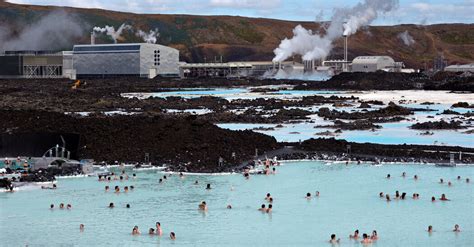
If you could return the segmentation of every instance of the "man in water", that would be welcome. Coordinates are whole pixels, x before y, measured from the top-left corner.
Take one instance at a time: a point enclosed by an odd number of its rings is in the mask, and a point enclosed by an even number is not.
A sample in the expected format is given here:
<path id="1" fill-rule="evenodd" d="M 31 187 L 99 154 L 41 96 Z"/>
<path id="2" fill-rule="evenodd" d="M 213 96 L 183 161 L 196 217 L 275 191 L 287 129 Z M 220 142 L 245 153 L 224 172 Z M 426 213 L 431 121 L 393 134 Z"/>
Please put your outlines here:
<path id="1" fill-rule="evenodd" d="M 386 200 L 387 202 L 391 201 L 389 194 L 386 194 Z"/>
<path id="2" fill-rule="evenodd" d="M 271 198 L 271 194 L 269 193 L 267 193 L 265 199 L 267 201 Z"/>
<path id="3" fill-rule="evenodd" d="M 307 193 L 305 198 L 309 200 L 310 198 L 311 200 L 311 193 L 307 192 L 309 193 Z"/>
<path id="4" fill-rule="evenodd" d="M 429 224 L 427 232 L 430 233 L 434 232 L 433 231 L 433 227 L 430 225 Z"/>
<path id="5" fill-rule="evenodd" d="M 126 208 L 130 208 L 130 204 L 126 204 Z"/>
<path id="6" fill-rule="evenodd" d="M 109 205 L 109 208 L 114 208 L 114 203 L 111 202 Z"/>
<path id="7" fill-rule="evenodd" d="M 109 186 L 105 186 L 105 190 L 106 192 L 109 191 Z"/>
<path id="8" fill-rule="evenodd" d="M 50 207 L 51 210 L 54 209 L 54 204 L 51 204 Z"/>
<path id="9" fill-rule="evenodd" d="M 266 212 L 266 207 L 264 203 L 263 205 L 262 203 L 261 208 L 258 209 L 259 211 Z"/>
<path id="10" fill-rule="evenodd" d="M 386 178 L 389 179 L 390 179 L 391 175 L 390 177 L 390 174 L 387 174 Z"/>
<path id="11" fill-rule="evenodd" d="M 172 240 L 176 240 L 176 236 L 174 232 L 170 232 L 170 239 Z"/>
<path id="12" fill-rule="evenodd" d="M 382 192 L 380 192 L 379 195 L 380 198 L 383 198 L 384 197 L 384 193 Z"/>
<path id="13" fill-rule="evenodd" d="M 329 243 L 334 244 L 338 244 L 340 241 L 340 239 L 336 239 L 336 234 L 331 234 L 331 240 L 330 238 Z"/>
<path id="14" fill-rule="evenodd" d="M 157 235 L 161 236 L 163 232 L 161 226 L 160 222 L 156 222 L 156 231 L 155 231 Z"/>
<path id="15" fill-rule="evenodd" d="M 360 242 L 363 244 L 368 244 L 372 243 L 372 241 L 369 237 L 368 239 L 368 236 L 365 232 L 363 235 L 363 240 Z"/>
<path id="16" fill-rule="evenodd" d="M 209 190 L 211 189 L 211 184 L 207 184 L 206 189 Z"/>
<path id="17" fill-rule="evenodd" d="M 139 228 L 138 230 L 138 226 L 134 226 L 134 227 L 132 231 L 132 235 L 139 235 L 140 233 Z"/>
<path id="18" fill-rule="evenodd" d="M 208 208 L 205 201 L 202 201 L 201 204 L 200 203 L 198 209 L 200 210 L 207 211 L 208 209 Z"/>
<path id="19" fill-rule="evenodd" d="M 80 224 L 80 232 L 83 232 L 84 230 L 84 224 Z"/>
<path id="20" fill-rule="evenodd" d="M 438 200 L 445 201 L 449 201 L 451 200 L 447 199 L 445 194 L 442 194 L 440 199 Z"/>

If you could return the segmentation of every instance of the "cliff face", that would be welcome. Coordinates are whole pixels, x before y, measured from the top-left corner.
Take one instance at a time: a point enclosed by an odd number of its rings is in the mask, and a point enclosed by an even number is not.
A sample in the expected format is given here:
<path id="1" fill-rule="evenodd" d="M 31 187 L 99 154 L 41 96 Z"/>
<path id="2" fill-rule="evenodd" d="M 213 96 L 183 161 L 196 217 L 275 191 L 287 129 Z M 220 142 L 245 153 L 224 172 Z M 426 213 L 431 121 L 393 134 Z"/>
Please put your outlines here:
<path id="1" fill-rule="evenodd" d="M 74 14 L 83 25 L 83 35 L 75 40 L 71 40 L 69 48 L 75 43 L 88 43 L 90 30 L 94 26 L 114 25 L 116 28 L 124 22 L 140 29 L 147 30 L 158 28 L 160 33 L 158 43 L 174 47 L 180 50 L 182 60 L 189 62 L 201 62 L 214 60 L 222 55 L 225 61 L 262 60 L 271 60 L 273 56 L 273 51 L 285 37 L 291 37 L 293 28 L 300 23 L 306 28 L 317 30 L 321 25 L 310 22 L 295 22 L 271 19 L 239 17 L 235 16 L 200 16 L 182 15 L 136 14 L 94 9 L 66 8 L 45 6 L 17 5 L 0 1 L 0 23 L 5 23 L 14 34 L 52 11 L 61 10 Z M 361 55 L 389 55 L 398 61 L 403 61 L 410 67 L 418 68 L 431 67 L 433 59 L 441 51 L 450 64 L 472 62 L 474 58 L 474 24 L 440 24 L 427 26 L 409 25 L 385 26 L 371 26 L 360 31 L 349 38 L 349 58 Z M 342 40 L 338 40 L 330 56 L 334 58 L 342 58 Z M 399 36 L 406 30 L 415 42 L 410 45 L 406 45 Z M 118 42 L 139 42 L 140 38 L 125 32 L 124 38 Z M 97 40 L 98 43 L 108 43 L 112 41 L 100 35 Z"/>

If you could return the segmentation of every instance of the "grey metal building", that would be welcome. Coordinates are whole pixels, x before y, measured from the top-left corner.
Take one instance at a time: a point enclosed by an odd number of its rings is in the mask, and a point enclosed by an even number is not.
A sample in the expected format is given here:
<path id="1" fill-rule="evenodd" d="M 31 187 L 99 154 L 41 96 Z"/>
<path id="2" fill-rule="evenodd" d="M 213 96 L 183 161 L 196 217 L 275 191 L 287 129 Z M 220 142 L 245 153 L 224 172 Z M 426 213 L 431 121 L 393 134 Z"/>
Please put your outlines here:
<path id="1" fill-rule="evenodd" d="M 103 77 L 132 76 L 152 78 L 158 75 L 165 76 L 177 76 L 179 73 L 179 51 L 173 48 L 156 44 L 140 43 L 108 44 L 75 45 L 73 49 L 73 66 L 78 78 L 91 77 Z"/>
<path id="2" fill-rule="evenodd" d="M 0 78 L 57 78 L 70 77 L 70 75 L 65 71 L 70 72 L 71 67 L 65 64 L 65 60 L 72 58 L 72 54 L 68 56 L 67 52 L 37 51 L 6 51 L 2 54 L 0 54 Z"/>
<path id="3" fill-rule="evenodd" d="M 359 56 L 354 59 L 352 63 L 352 72 L 374 72 L 378 70 L 382 70 L 395 68 L 397 64 L 395 62 L 391 57 L 387 56 Z"/>

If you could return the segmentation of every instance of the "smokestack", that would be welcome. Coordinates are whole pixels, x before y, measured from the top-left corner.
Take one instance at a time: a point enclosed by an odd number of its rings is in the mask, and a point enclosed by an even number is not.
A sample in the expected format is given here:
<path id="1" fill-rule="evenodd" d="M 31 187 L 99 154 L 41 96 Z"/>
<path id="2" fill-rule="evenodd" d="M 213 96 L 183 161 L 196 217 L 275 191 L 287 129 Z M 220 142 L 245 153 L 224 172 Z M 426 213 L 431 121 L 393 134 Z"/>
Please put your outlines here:
<path id="1" fill-rule="evenodd" d="M 94 31 L 92 32 L 91 33 L 90 41 L 91 45 L 95 45 L 95 35 Z"/>
<path id="2" fill-rule="evenodd" d="M 344 58 L 343 71 L 346 72 L 347 70 L 348 54 L 348 35 L 343 35 L 344 39 Z"/>

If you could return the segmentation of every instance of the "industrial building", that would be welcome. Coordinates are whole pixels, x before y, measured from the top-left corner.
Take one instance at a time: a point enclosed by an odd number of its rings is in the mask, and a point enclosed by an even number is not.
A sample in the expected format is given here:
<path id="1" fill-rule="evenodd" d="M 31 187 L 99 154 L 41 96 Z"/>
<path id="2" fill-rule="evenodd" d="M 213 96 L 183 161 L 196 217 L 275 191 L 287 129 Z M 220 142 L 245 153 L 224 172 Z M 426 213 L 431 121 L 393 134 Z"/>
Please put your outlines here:
<path id="1" fill-rule="evenodd" d="M 163 76 L 178 76 L 179 72 L 179 51 L 173 48 L 156 44 L 140 43 L 125 43 L 121 44 L 99 44 L 75 45 L 73 49 L 73 63 L 77 78 L 98 77 L 137 76 L 142 77 L 153 78 L 158 75 Z"/>
<path id="2" fill-rule="evenodd" d="M 470 72 L 474 73 L 474 63 L 470 63 L 472 64 L 456 65 L 451 65 L 444 68 L 445 71 L 452 72 Z"/>
<path id="3" fill-rule="evenodd" d="M 62 78 L 64 77 L 73 79 L 72 57 L 72 53 L 64 52 L 38 51 L 6 51 L 2 54 L 0 54 L 0 78 Z"/>
<path id="4" fill-rule="evenodd" d="M 352 62 L 351 67 L 351 72 L 374 72 L 380 70 L 391 72 L 396 72 L 400 71 L 404 64 L 400 62 L 395 62 L 391 57 L 387 56 L 360 56 L 355 58 Z"/>
<path id="5" fill-rule="evenodd" d="M 241 62 L 211 63 L 183 63 L 179 66 L 181 78 L 215 77 L 228 78 L 251 77 L 260 77 L 269 72 L 275 72 L 280 69 L 285 71 L 290 72 L 297 68 L 303 68 L 302 64 L 289 61 L 280 63 L 274 63 L 270 61 L 243 61 Z"/>

